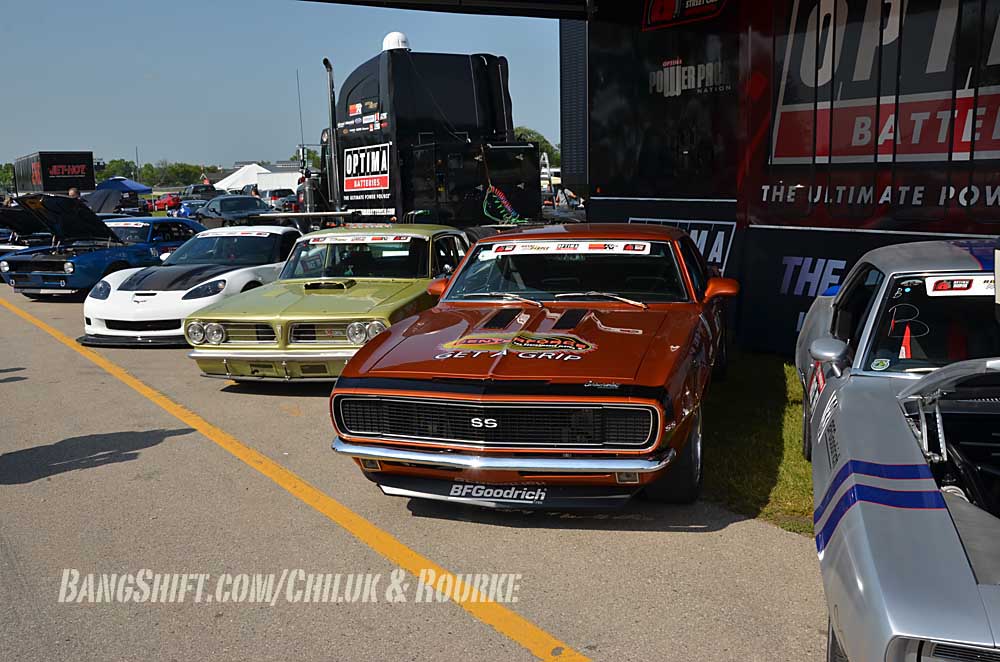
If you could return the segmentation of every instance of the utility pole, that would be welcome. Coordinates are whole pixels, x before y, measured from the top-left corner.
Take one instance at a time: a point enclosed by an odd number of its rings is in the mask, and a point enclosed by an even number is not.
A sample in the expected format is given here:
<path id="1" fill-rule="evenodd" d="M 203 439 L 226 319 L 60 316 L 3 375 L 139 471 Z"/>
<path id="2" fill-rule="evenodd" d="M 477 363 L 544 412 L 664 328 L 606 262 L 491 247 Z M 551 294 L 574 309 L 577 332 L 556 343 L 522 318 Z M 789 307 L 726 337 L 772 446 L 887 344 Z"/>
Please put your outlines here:
<path id="1" fill-rule="evenodd" d="M 334 78 L 332 65 L 328 58 L 323 58 L 323 65 L 327 72 L 328 80 L 329 97 L 328 166 L 328 180 L 329 198 L 333 206 L 333 211 L 340 211 L 341 205 L 339 183 L 339 174 L 337 164 L 337 137 Z"/>
<path id="2" fill-rule="evenodd" d="M 139 159 L 138 148 L 136 145 L 135 150 L 135 168 L 134 181 L 139 181 Z"/>

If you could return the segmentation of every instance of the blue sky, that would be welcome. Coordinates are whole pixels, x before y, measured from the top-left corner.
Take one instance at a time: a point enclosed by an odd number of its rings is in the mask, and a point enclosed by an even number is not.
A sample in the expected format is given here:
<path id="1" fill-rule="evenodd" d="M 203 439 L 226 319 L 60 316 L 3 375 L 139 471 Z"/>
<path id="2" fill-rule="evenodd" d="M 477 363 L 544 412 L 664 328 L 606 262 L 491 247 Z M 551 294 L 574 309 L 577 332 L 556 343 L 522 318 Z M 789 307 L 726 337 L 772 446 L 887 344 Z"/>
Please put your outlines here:
<path id="1" fill-rule="evenodd" d="M 295 73 L 299 68 L 306 142 L 316 142 L 326 121 L 324 56 L 332 58 L 338 87 L 356 66 L 380 52 L 382 36 L 396 29 L 408 34 L 413 50 L 457 53 L 488 52 L 508 57 L 515 123 L 538 129 L 556 144 L 559 140 L 558 23 L 553 20 L 468 16 L 284 0 L 176 0 L 168 2 L 97 0 L 90 2 L 35 0 L 9 3 L 0 22 L 4 96 L 0 113 L 0 163 L 39 150 L 79 149 L 93 151 L 100 159 L 132 158 L 138 144 L 140 162 L 166 160 L 229 166 L 236 160 L 289 158 L 300 138 Z"/>

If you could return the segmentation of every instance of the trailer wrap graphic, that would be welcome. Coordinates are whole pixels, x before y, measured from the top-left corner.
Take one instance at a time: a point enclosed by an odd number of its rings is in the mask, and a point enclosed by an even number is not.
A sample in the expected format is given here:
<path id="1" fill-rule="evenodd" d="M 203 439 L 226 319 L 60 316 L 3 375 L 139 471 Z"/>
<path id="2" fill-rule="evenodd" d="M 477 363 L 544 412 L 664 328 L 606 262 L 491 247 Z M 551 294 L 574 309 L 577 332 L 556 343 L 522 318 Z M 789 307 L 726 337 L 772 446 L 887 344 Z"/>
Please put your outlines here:
<path id="1" fill-rule="evenodd" d="M 344 193 L 385 190 L 389 188 L 390 180 L 390 162 L 389 158 L 390 144 L 386 143 L 354 148 L 344 149 Z"/>

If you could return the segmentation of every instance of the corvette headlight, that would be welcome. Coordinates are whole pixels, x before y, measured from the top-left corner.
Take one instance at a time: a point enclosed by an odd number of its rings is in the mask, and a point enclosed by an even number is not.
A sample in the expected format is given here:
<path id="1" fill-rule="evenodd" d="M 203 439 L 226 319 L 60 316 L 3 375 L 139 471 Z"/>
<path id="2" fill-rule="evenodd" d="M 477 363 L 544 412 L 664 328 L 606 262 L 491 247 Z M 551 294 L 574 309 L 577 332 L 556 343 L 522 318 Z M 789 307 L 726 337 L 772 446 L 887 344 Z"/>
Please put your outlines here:
<path id="1" fill-rule="evenodd" d="M 5 273 L 9 271 L 10 270 L 9 263 L 6 261 L 0 261 L 0 272 Z"/>
<path id="2" fill-rule="evenodd" d="M 353 344 L 359 345 L 363 344 L 367 341 L 368 337 L 367 327 L 365 323 L 359 322 L 353 322 L 348 325 L 346 331 L 349 342 Z"/>
<path id="3" fill-rule="evenodd" d="M 372 322 L 368 323 L 367 328 L 367 337 L 369 341 L 387 329 L 387 325 L 382 322 L 377 320 Z"/>
<path id="4" fill-rule="evenodd" d="M 205 342 L 205 328 L 202 323 L 195 321 L 189 323 L 186 328 L 186 331 L 189 341 L 193 344 L 197 345 Z"/>
<path id="5" fill-rule="evenodd" d="M 111 291 L 111 286 L 107 281 L 101 280 L 91 290 L 88 295 L 91 298 L 98 300 L 105 300 L 109 298 Z"/>
<path id="6" fill-rule="evenodd" d="M 222 343 L 225 338 L 225 331 L 222 325 L 217 323 L 210 323 L 204 326 L 205 339 L 206 339 L 208 343 L 217 345 Z"/>
<path id="7" fill-rule="evenodd" d="M 194 288 L 183 296 L 182 299 L 187 300 L 207 297 L 215 295 L 223 291 L 226 285 L 224 278 L 206 283 Z"/>
<path id="8" fill-rule="evenodd" d="M 63 266 L 64 271 L 66 274 L 70 274 L 74 273 L 75 269 L 75 265 L 71 262 L 65 262 Z"/>

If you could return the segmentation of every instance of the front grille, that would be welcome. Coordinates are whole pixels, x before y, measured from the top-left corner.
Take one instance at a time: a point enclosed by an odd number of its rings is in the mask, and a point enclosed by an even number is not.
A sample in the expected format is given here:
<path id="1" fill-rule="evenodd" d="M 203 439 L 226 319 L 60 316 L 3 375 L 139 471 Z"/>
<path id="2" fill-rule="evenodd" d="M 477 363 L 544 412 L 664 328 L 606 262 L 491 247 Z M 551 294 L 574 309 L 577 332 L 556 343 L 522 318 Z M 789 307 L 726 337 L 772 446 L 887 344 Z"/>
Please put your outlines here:
<path id="1" fill-rule="evenodd" d="M 17 260 L 15 261 L 10 261 L 9 264 L 11 271 L 19 273 L 46 272 L 51 272 L 64 273 L 64 267 L 65 261 L 37 260 Z"/>
<path id="2" fill-rule="evenodd" d="M 222 324 L 225 330 L 225 338 L 224 343 L 229 344 L 274 344 L 276 341 L 276 334 L 273 327 L 268 324 L 262 323 L 240 323 L 224 322 Z"/>
<path id="3" fill-rule="evenodd" d="M 443 442 L 452 445 L 485 448 L 600 449 L 641 450 L 655 444 L 657 415 L 655 408 L 646 406 L 580 403 L 576 404 L 478 403 L 402 398 L 382 398 L 344 395 L 336 397 L 335 408 L 338 425 L 347 433 L 359 436 L 406 440 Z"/>
<path id="4" fill-rule="evenodd" d="M 1000 651 L 996 650 L 967 648 L 968 647 L 943 644 L 934 644 L 934 656 L 943 660 L 953 660 L 957 662 L 1000 662 Z"/>
<path id="5" fill-rule="evenodd" d="M 289 334 L 289 344 L 348 344 L 346 330 L 348 322 L 316 322 L 314 323 L 296 323 L 291 326 Z"/>
<path id="6" fill-rule="evenodd" d="M 124 331 L 161 331 L 176 330 L 180 332 L 182 323 L 180 319 L 166 320 L 136 321 L 110 320 L 105 320 L 105 324 L 108 329 Z"/>

